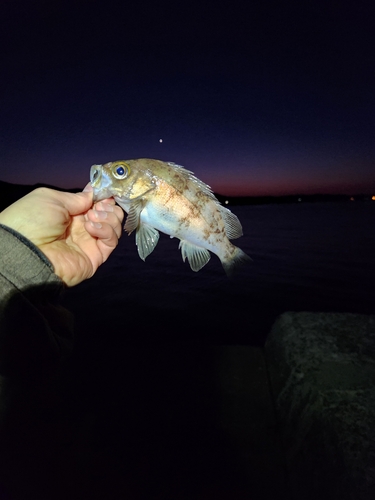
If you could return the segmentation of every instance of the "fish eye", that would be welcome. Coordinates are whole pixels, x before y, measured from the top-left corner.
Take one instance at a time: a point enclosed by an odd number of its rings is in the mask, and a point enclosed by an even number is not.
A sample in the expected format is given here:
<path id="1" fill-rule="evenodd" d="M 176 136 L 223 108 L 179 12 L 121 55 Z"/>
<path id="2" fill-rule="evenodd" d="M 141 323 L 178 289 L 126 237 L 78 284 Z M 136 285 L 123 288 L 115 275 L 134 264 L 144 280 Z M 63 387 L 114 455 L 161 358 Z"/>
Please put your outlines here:
<path id="1" fill-rule="evenodd" d="M 126 165 L 119 165 L 114 168 L 113 173 L 114 177 L 121 180 L 122 179 L 124 179 L 128 174 L 128 169 Z"/>

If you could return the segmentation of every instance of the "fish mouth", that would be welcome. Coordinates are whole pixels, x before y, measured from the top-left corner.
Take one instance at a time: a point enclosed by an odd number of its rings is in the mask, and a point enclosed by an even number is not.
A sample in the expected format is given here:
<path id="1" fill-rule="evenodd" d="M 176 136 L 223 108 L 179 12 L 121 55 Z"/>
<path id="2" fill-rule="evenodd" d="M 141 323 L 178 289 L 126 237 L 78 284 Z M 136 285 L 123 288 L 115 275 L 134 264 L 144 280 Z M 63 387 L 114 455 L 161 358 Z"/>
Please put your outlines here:
<path id="1" fill-rule="evenodd" d="M 100 185 L 100 181 L 102 176 L 102 165 L 92 165 L 91 169 L 90 170 L 90 182 L 93 188 L 97 187 L 97 189 Z"/>
<path id="2" fill-rule="evenodd" d="M 92 165 L 90 172 L 90 182 L 93 189 L 93 201 L 96 202 L 113 196 L 111 188 L 111 180 L 103 170 L 103 166 L 101 165 Z M 112 164 L 106 164 L 105 167 Z"/>

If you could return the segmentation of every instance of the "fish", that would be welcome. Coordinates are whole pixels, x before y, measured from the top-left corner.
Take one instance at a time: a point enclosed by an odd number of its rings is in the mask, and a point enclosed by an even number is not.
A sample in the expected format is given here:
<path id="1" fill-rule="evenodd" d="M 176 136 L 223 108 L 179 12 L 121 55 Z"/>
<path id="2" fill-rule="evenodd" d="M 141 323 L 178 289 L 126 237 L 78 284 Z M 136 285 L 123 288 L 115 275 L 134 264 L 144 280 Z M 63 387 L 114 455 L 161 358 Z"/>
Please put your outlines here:
<path id="1" fill-rule="evenodd" d="M 130 235 L 135 230 L 138 255 L 143 261 L 155 248 L 159 239 L 159 231 L 173 238 L 178 238 L 183 261 L 187 259 L 192 270 L 196 272 L 203 268 L 209 261 L 212 253 L 218 257 L 227 275 L 232 276 L 240 267 L 251 259 L 243 250 L 229 242 L 243 235 L 241 224 L 236 215 L 220 204 L 210 187 L 196 177 L 194 173 L 175 163 L 147 158 L 120 160 L 92 166 L 90 172 L 90 182 L 93 189 L 94 202 L 113 197 L 116 202 L 127 214 L 124 230 Z"/>

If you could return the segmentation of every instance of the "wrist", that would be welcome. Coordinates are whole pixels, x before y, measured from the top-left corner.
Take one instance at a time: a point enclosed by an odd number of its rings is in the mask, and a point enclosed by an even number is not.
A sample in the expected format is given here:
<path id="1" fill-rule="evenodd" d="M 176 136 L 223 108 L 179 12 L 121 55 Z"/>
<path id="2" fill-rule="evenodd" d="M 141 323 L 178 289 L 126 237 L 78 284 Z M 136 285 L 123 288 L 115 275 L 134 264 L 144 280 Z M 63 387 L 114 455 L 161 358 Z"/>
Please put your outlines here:
<path id="1" fill-rule="evenodd" d="M 46 265 L 53 271 L 53 266 L 51 262 L 43 252 L 30 240 L 25 236 L 11 227 L 4 224 L 0 221 L 0 228 L 6 231 L 15 237 L 20 242 L 27 247 Z"/>

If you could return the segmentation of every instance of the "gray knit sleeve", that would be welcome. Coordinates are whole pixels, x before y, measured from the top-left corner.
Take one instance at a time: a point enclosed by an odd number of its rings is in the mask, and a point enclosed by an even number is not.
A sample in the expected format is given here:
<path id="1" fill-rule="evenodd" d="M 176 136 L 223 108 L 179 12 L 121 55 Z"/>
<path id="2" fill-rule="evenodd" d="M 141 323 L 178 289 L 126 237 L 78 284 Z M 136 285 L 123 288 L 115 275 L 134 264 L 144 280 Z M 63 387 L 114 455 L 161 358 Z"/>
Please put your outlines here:
<path id="1" fill-rule="evenodd" d="M 73 322 L 71 314 L 59 304 L 60 296 L 65 287 L 64 283 L 53 271 L 53 266 L 44 254 L 31 242 L 20 234 L 8 227 L 0 225 L 0 375 L 24 377 L 42 375 L 54 369 L 65 352 L 71 348 L 73 337 Z"/>

